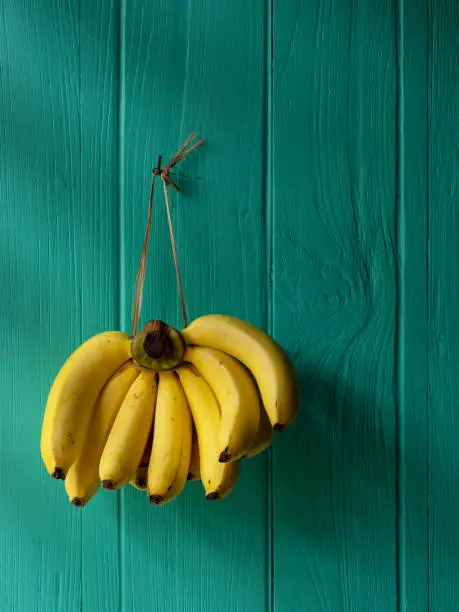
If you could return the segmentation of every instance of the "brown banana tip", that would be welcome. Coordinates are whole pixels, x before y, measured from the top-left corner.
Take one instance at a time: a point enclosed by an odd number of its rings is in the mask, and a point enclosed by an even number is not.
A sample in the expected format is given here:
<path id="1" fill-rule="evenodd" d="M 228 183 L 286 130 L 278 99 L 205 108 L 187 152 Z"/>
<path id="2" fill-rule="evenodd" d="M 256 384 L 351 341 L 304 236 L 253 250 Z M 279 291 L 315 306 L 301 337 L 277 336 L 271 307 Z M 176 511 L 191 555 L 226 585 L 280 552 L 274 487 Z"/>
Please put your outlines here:
<path id="1" fill-rule="evenodd" d="M 188 471 L 187 480 L 189 481 L 193 481 L 195 478 L 193 473 L 189 472 Z"/>
<path id="2" fill-rule="evenodd" d="M 159 495 L 150 495 L 149 498 L 150 502 L 155 505 L 159 505 L 162 503 L 163 499 L 163 497 Z"/>
<path id="3" fill-rule="evenodd" d="M 221 498 L 219 493 L 217 492 L 212 492 L 208 494 L 207 493 L 206 498 L 208 500 L 220 500 Z"/>
<path id="4" fill-rule="evenodd" d="M 58 467 L 57 466 L 52 474 L 52 477 L 59 480 L 65 480 L 65 473 L 63 469 Z"/>
<path id="5" fill-rule="evenodd" d="M 143 478 L 137 478 L 135 482 L 138 487 L 142 488 L 146 488 L 147 483 L 145 479 Z"/>
<path id="6" fill-rule="evenodd" d="M 223 451 L 222 451 L 219 457 L 219 462 L 222 463 L 226 463 L 230 461 L 231 461 L 232 456 L 231 455 L 229 452 L 228 447 Z"/>
<path id="7" fill-rule="evenodd" d="M 75 507 L 79 507 L 80 508 L 84 506 L 85 506 L 85 501 L 83 498 L 79 497 L 76 497 L 72 499 L 71 502 Z"/>
<path id="8" fill-rule="evenodd" d="M 286 425 L 285 424 L 277 423 L 273 426 L 273 430 L 277 432 L 282 432 L 286 427 Z"/>
<path id="9" fill-rule="evenodd" d="M 103 480 L 102 483 L 103 488 L 107 490 L 115 490 L 116 488 L 116 486 L 113 480 Z"/>

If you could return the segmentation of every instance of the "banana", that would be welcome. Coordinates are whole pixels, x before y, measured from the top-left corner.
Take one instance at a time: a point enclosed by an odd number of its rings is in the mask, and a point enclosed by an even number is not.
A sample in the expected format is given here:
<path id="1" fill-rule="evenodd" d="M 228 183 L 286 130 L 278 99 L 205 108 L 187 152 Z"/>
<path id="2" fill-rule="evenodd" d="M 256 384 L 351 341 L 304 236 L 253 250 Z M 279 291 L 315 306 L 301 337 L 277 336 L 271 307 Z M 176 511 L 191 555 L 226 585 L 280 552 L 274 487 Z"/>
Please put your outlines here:
<path id="1" fill-rule="evenodd" d="M 147 488 L 147 481 L 148 467 L 151 455 L 153 435 L 153 431 L 154 427 L 152 426 L 142 457 L 140 464 L 138 466 L 136 471 L 130 480 L 130 484 L 135 488 L 139 490 L 145 491 Z"/>
<path id="2" fill-rule="evenodd" d="M 186 345 L 180 332 L 179 331 L 160 320 L 151 320 L 132 338 L 131 345 L 132 356 L 137 363 L 144 368 L 156 371 L 167 371 L 175 369 L 182 361 L 186 349 Z"/>
<path id="3" fill-rule="evenodd" d="M 134 475 L 131 477 L 130 482 L 131 486 L 132 486 L 138 490 L 142 491 L 146 491 L 147 487 L 147 482 L 148 464 L 143 464 L 139 465 Z"/>
<path id="4" fill-rule="evenodd" d="M 83 507 L 97 492 L 100 486 L 99 473 L 99 463 L 108 435 L 122 403 L 129 389 L 140 372 L 133 364 L 132 360 L 121 367 L 106 384 L 102 390 L 96 403 L 93 418 L 90 423 L 80 454 L 69 470 L 65 480 L 65 488 L 71 502 L 78 507 Z"/>
<path id="5" fill-rule="evenodd" d="M 122 404 L 109 435 L 101 459 L 99 469 L 99 476 L 104 488 L 109 489 L 119 489 L 129 482 L 140 462 L 151 430 L 156 400 L 157 391 L 156 374 L 152 372 L 142 371 L 131 386 Z"/>
<path id="6" fill-rule="evenodd" d="M 158 391 L 154 423 L 154 434 L 150 461 L 148 469 L 148 481 L 147 485 L 149 498 L 152 503 L 158 505 L 170 501 L 181 492 L 185 484 L 189 469 L 191 455 L 192 433 L 192 422 L 189 407 L 179 379 L 174 372 L 160 372 L 159 377 Z"/>
<path id="7" fill-rule="evenodd" d="M 221 412 L 221 423 L 219 431 L 219 462 L 227 462 L 239 459 L 248 453 L 253 446 L 258 430 L 260 418 L 260 407 L 257 389 L 251 376 L 240 362 L 226 354 L 214 349 L 202 347 L 189 347 L 185 355 L 185 361 L 192 364 L 199 373 L 210 386 L 218 401 Z"/>
<path id="8" fill-rule="evenodd" d="M 41 456 L 48 472 L 55 478 L 64 479 L 69 469 L 80 453 L 91 416 L 98 397 L 104 385 L 117 369 L 130 358 L 129 336 L 121 332 L 112 331 L 99 334 L 86 341 L 68 358 L 54 380 L 48 398 L 43 421 L 41 437 Z"/>
<path id="9" fill-rule="evenodd" d="M 225 315 L 207 315 L 194 320 L 182 333 L 187 344 L 213 348 L 224 352 L 239 360 L 250 370 L 257 382 L 265 409 L 269 417 L 272 427 L 276 430 L 283 430 L 294 418 L 299 408 L 299 388 L 293 367 L 282 347 L 264 332 L 252 325 L 237 318 Z"/>
<path id="10" fill-rule="evenodd" d="M 207 499 L 212 500 L 221 499 L 228 495 L 235 485 L 237 480 L 239 469 L 239 461 L 224 463 L 219 462 L 219 435 L 221 419 L 220 409 L 216 398 L 207 382 L 190 365 L 182 365 L 177 372 L 179 376 L 193 416 L 197 431 L 199 444 L 201 476 Z"/>
<path id="11" fill-rule="evenodd" d="M 268 416 L 266 412 L 262 406 L 260 415 L 260 419 L 258 431 L 253 445 L 249 452 L 244 457 L 251 458 L 261 453 L 271 444 L 273 437 L 273 430 Z"/>
<path id="12" fill-rule="evenodd" d="M 187 480 L 192 481 L 200 480 L 201 475 L 200 470 L 200 462 L 199 447 L 197 435 L 194 425 L 193 426 L 193 431 L 192 444 L 191 457 Z"/>

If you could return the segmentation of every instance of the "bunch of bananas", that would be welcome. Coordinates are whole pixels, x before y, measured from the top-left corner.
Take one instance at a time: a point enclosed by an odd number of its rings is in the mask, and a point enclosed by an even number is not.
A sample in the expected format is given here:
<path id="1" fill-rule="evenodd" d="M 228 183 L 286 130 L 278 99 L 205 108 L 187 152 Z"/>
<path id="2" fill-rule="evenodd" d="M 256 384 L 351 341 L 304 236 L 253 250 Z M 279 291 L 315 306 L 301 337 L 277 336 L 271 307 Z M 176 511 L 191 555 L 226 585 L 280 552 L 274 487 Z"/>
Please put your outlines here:
<path id="1" fill-rule="evenodd" d="M 101 484 L 105 489 L 116 490 L 129 483 L 139 489 L 147 490 L 150 501 L 157 505 L 169 502 L 181 492 L 187 480 L 201 480 L 208 500 L 223 499 L 233 488 L 237 480 L 241 459 L 259 454 L 272 442 L 273 430 L 281 430 L 292 421 L 299 407 L 299 389 L 293 368 L 284 351 L 270 336 L 247 322 L 226 315 L 208 315 L 197 319 L 181 332 L 160 321 L 151 321 L 134 337 L 118 331 L 99 333 L 81 345 L 64 364 L 51 387 L 44 416 L 41 440 L 41 454 L 47 470 L 54 478 L 64 479 L 67 493 L 74 506 L 82 507 L 96 494 Z"/>

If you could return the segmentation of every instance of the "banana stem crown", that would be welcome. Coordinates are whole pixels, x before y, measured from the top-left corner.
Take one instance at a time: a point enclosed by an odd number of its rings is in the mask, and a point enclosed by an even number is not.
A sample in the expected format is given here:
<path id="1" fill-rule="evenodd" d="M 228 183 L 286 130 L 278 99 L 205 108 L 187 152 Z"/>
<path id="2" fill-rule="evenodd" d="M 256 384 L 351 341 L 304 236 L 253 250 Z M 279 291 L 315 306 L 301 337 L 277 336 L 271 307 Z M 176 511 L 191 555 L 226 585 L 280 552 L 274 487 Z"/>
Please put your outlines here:
<path id="1" fill-rule="evenodd" d="M 174 369 L 182 362 L 186 349 L 186 344 L 181 333 L 176 329 L 160 320 L 152 320 L 147 323 L 144 328 L 133 337 L 131 341 L 131 352 L 134 359 L 138 364 L 147 369 L 157 371 L 164 371 Z"/>

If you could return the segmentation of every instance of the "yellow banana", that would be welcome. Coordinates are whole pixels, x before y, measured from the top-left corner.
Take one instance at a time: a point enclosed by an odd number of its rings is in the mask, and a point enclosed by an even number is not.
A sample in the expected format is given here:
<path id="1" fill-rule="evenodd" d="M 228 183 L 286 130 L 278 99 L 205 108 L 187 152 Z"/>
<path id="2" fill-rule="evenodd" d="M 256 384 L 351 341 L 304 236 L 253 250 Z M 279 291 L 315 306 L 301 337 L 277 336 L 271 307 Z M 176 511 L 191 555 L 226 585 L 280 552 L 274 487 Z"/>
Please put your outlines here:
<path id="1" fill-rule="evenodd" d="M 200 470 L 200 462 L 199 447 L 197 435 L 196 431 L 193 425 L 192 447 L 190 464 L 187 479 L 189 481 L 193 481 L 200 480 L 201 475 Z"/>
<path id="2" fill-rule="evenodd" d="M 81 345 L 67 360 L 54 380 L 49 394 L 42 426 L 41 443 L 41 455 L 47 470 L 55 478 L 64 479 L 69 468 L 79 455 L 96 401 L 104 385 L 117 369 L 130 358 L 129 336 L 121 332 L 104 332 L 91 338 Z"/>
<path id="3" fill-rule="evenodd" d="M 157 505 L 170 501 L 182 491 L 186 481 L 190 464 L 192 437 L 192 422 L 189 407 L 179 379 L 174 372 L 160 372 L 159 377 L 158 392 L 154 422 L 154 434 L 150 461 L 148 469 L 148 493 L 150 501 Z"/>
<path id="4" fill-rule="evenodd" d="M 130 484 L 135 488 L 139 490 L 145 491 L 147 488 L 147 481 L 148 467 L 151 455 L 153 435 L 153 426 L 152 426 L 143 454 L 141 461 L 136 471 L 130 480 Z"/>
<path id="5" fill-rule="evenodd" d="M 131 386 L 122 404 L 109 435 L 101 459 L 99 469 L 99 476 L 104 488 L 109 489 L 119 489 L 129 482 L 140 462 L 151 430 L 155 406 L 157 392 L 156 373 L 142 371 Z"/>
<path id="6" fill-rule="evenodd" d="M 218 350 L 200 347 L 189 347 L 185 355 L 185 361 L 191 363 L 209 385 L 217 398 L 221 412 L 221 422 L 219 432 L 219 461 L 226 462 L 239 459 L 248 453 L 253 445 L 257 434 L 260 417 L 260 409 L 258 391 L 252 378 L 243 365 L 232 357 Z"/>
<path id="7" fill-rule="evenodd" d="M 103 388 L 95 405 L 94 414 L 88 428 L 80 454 L 69 470 L 65 480 L 65 488 L 72 503 L 78 507 L 84 506 L 97 492 L 100 486 L 99 473 L 99 462 L 108 436 L 119 409 L 130 387 L 140 372 L 133 364 L 132 360 L 121 367 L 109 380 Z"/>
<path id="8" fill-rule="evenodd" d="M 131 478 L 130 483 L 133 487 L 141 491 L 146 491 L 147 487 L 148 464 L 143 464 L 139 465 L 135 473 Z"/>
<path id="9" fill-rule="evenodd" d="M 260 419 L 258 431 L 253 445 L 249 452 L 244 455 L 248 458 L 253 457 L 261 453 L 271 444 L 273 437 L 273 430 L 270 421 L 266 412 L 262 406 L 260 415 Z"/>
<path id="10" fill-rule="evenodd" d="M 201 477 L 205 490 L 207 499 L 216 500 L 224 498 L 233 488 L 237 480 L 239 469 L 239 461 L 224 463 L 219 462 L 219 445 L 218 441 L 221 421 L 220 409 L 215 396 L 207 382 L 190 365 L 183 365 L 177 370 L 193 416 L 197 431 L 199 444 Z"/>
<path id="11" fill-rule="evenodd" d="M 250 370 L 257 382 L 265 409 L 269 417 L 272 427 L 276 430 L 281 430 L 293 420 L 299 407 L 299 388 L 293 367 L 282 347 L 273 340 L 269 335 L 252 325 L 235 317 L 223 315 L 207 315 L 194 320 L 182 333 L 188 345 L 195 345 L 213 348 L 224 352 L 234 357 L 240 361 Z"/>

